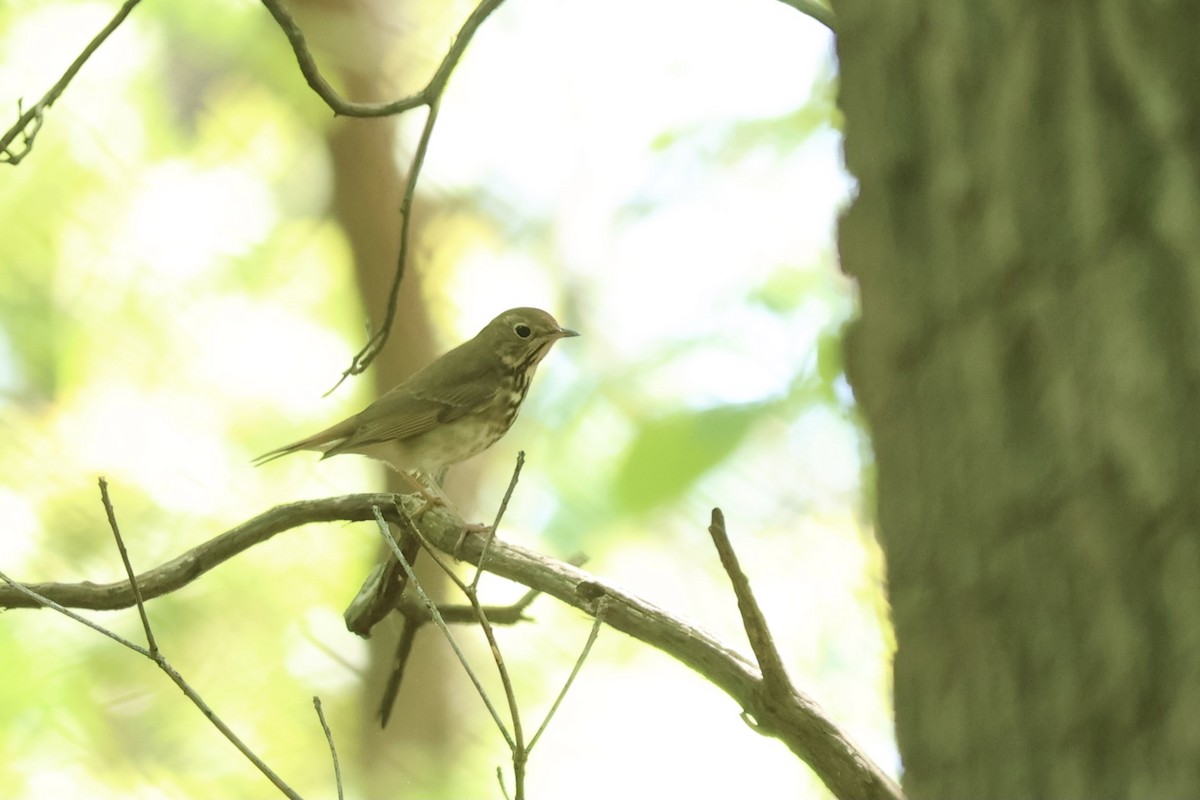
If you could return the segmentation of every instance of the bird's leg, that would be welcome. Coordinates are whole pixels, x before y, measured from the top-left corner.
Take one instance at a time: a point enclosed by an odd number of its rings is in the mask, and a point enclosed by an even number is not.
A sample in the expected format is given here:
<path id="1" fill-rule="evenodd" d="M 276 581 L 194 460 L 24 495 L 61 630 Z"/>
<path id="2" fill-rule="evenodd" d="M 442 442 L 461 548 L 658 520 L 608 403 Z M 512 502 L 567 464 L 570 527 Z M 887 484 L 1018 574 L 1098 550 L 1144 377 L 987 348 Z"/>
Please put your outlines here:
<path id="1" fill-rule="evenodd" d="M 468 535 L 474 533 L 485 535 L 491 532 L 492 526 L 486 524 L 465 522 L 460 512 L 441 488 L 448 468 L 443 467 L 437 475 L 429 475 L 421 471 L 401 472 L 405 479 L 413 486 L 424 501 L 424 505 L 413 515 L 414 522 L 418 520 L 431 508 L 441 505 L 450 510 L 461 523 L 460 535 L 451 553 L 455 560 L 462 560 L 461 551 Z M 420 480 L 418 476 L 426 479 L 427 483 Z"/>
<path id="2" fill-rule="evenodd" d="M 492 526 L 487 524 L 477 523 L 464 523 L 460 530 L 460 534 L 451 554 L 456 561 L 462 561 L 462 549 L 468 536 L 473 533 L 483 535 L 489 534 L 492 530 Z"/>
<path id="3" fill-rule="evenodd" d="M 442 505 L 457 513 L 456 509 L 442 489 L 439 482 L 419 471 L 400 471 L 401 477 L 413 487 L 424 503 L 413 516 L 414 521 L 418 520 L 428 511 L 438 505 Z M 421 481 L 420 477 L 429 477 L 428 482 Z"/>

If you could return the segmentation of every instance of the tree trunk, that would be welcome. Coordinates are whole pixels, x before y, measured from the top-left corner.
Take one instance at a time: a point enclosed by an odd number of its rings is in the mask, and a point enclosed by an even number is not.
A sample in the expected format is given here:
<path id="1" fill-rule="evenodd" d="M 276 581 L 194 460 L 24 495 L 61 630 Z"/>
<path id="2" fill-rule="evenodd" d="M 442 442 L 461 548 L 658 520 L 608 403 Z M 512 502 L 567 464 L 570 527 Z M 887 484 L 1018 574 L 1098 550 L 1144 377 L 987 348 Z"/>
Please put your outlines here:
<path id="1" fill-rule="evenodd" d="M 1191 2 L 1070 4 L 993 0 L 972 4 L 843 1 L 837 5 L 847 162 L 861 190 L 840 231 L 843 266 L 860 284 L 862 312 L 847 341 L 849 375 L 871 427 L 877 461 L 879 534 L 887 559 L 896 637 L 895 704 L 905 786 L 911 798 L 1179 798 L 1200 796 L 1200 451 L 1200 144 L 1200 5 Z"/>
<path id="2" fill-rule="evenodd" d="M 438 793 L 449 778 L 439 766 L 450 762 L 462 746 L 462 732 L 452 723 L 447 678 L 454 668 L 454 658 L 444 649 L 427 646 L 433 637 L 418 641 L 410 659 L 390 727 L 381 731 L 376 713 L 392 666 L 401 625 L 384 622 L 375 627 L 370 642 L 371 661 L 364 680 L 360 775 L 369 796 L 390 796 L 398 785 L 423 793 Z M 401 222 L 400 207 L 405 174 L 397 164 L 396 117 L 374 119 L 342 118 L 329 127 L 328 140 L 334 183 L 331 211 L 343 228 L 352 252 L 364 311 L 373 331 L 383 324 L 397 262 Z M 338 76 L 347 99 L 364 103 L 392 99 L 405 94 L 393 77 L 378 67 L 398 45 L 395 32 L 409 26 L 410 5 L 389 6 L 376 0 L 309 0 L 304 9 L 310 39 L 318 42 L 326 73 Z M 426 218 L 429 201 L 418 199 L 412 224 L 410 252 L 391 336 L 371 368 L 378 396 L 434 358 L 432 330 L 413 257 L 429 250 L 421 242 L 421 218 Z M 415 564 L 424 588 L 436 599 L 442 597 L 447 581 L 427 558 Z M 389 490 L 406 492 L 412 489 L 389 470 Z M 359 587 L 346 586 L 347 603 Z M 366 342 L 369 333 L 364 329 L 356 347 Z M 391 557 L 380 545 L 379 558 Z M 363 578 L 373 565 L 363 564 Z M 424 116 L 425 109 L 409 112 Z"/>

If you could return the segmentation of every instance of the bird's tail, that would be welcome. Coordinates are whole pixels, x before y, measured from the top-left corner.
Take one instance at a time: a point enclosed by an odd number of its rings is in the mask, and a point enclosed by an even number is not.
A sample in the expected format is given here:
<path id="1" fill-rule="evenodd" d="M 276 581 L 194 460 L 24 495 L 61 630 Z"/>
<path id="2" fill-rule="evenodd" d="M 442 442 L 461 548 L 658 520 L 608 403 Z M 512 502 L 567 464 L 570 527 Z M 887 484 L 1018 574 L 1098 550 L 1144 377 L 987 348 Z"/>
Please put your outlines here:
<path id="1" fill-rule="evenodd" d="M 254 458 L 251 463 L 257 467 L 274 460 L 282 456 L 303 450 L 308 448 L 302 446 L 304 442 L 298 442 L 276 449 L 260 455 Z"/>
<path id="2" fill-rule="evenodd" d="M 311 436 L 267 452 L 253 459 L 251 464 L 258 466 L 292 453 L 303 451 L 313 451 L 325 453 L 345 441 L 357 425 L 353 417 Z"/>

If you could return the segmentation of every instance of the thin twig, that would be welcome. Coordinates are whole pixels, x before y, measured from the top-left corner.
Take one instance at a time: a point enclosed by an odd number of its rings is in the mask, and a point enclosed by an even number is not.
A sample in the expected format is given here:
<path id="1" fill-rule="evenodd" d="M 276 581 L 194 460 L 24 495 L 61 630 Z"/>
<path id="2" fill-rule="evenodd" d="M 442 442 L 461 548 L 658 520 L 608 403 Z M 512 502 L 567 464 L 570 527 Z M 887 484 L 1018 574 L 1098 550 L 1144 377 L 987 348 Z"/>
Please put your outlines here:
<path id="1" fill-rule="evenodd" d="M 432 620 L 432 615 L 425 605 L 402 597 L 395 609 L 404 619 L 404 625 L 393 662 L 393 669 L 386 683 L 378 711 L 381 727 L 386 727 L 390 719 L 416 636 L 422 626 Z M 514 625 L 529 619 L 523 613 L 540 593 L 535 590 L 529 590 L 515 603 L 505 606 L 483 606 L 491 624 Z M 446 624 L 458 624 L 475 623 L 477 619 L 474 608 L 469 605 L 439 605 L 438 610 Z"/>
<path id="2" fill-rule="evenodd" d="M 398 694 L 417 633 L 422 626 L 432 620 L 432 614 L 424 604 L 401 598 L 395 609 L 405 620 L 404 625 L 393 662 L 393 669 L 386 684 L 378 711 L 381 727 L 387 727 Z M 515 603 L 505 606 L 484 606 L 485 611 L 492 624 L 513 625 L 529 620 L 523 613 L 540 592 L 529 590 Z M 477 622 L 475 610 L 469 605 L 439 605 L 438 610 L 446 624 L 461 624 Z"/>
<path id="3" fill-rule="evenodd" d="M 386 103 L 355 103 L 344 100 L 323 76 L 308 46 L 305 36 L 293 17 L 278 0 L 261 0 L 289 41 L 301 71 L 309 85 L 336 115 L 359 117 L 376 117 L 391 116 L 422 106 L 428 106 L 428 114 L 409 169 L 401 205 L 400 248 L 384 321 L 377 331 L 373 333 L 326 396 L 336 390 L 349 376 L 360 374 L 368 368 L 388 340 L 394 323 L 398 301 L 399 287 L 406 269 L 411 225 L 411 207 L 418 177 L 421 171 L 443 93 L 453 71 L 461 60 L 473 37 L 485 20 L 502 4 L 503 0 L 482 0 L 465 20 L 435 72 L 425 87 L 406 97 Z"/>
<path id="4" fill-rule="evenodd" d="M 8 608 L 19 607 L 44 607 L 49 608 L 115 641 L 123 646 L 148 658 L 153 658 L 148 650 L 84 617 L 72 611 L 60 604 L 23 584 L 16 582 L 4 573 L 0 571 L 0 579 L 19 595 L 28 598 L 30 602 L 19 605 L 13 604 L 6 605 Z"/>
<path id="5" fill-rule="evenodd" d="M 103 476 L 98 480 L 102 501 L 111 530 L 114 536 L 123 565 L 126 571 L 145 633 L 150 654 L 155 657 L 159 651 L 144 605 L 143 599 L 122 537 L 120 533 L 113 506 L 108 491 L 108 483 Z"/>
<path id="6" fill-rule="evenodd" d="M 523 728 L 513 685 L 492 626 L 479 600 L 474 585 L 466 585 L 415 525 L 413 530 L 431 557 L 458 588 L 466 595 L 490 648 L 505 695 L 513 727 L 512 738 L 509 742 L 514 768 L 515 800 L 523 800 L 525 768 L 528 757 L 528 749 L 524 741 Z M 515 485 L 515 480 L 510 482 L 510 488 Z M 507 503 L 507 496 L 500 512 Z M 523 461 L 519 457 L 518 466 Z M 479 563 L 483 563 L 482 554 Z"/>
<path id="7" fill-rule="evenodd" d="M 382 349 L 388 338 L 393 327 L 398 305 L 399 290 L 407 265 L 411 234 L 412 205 L 418 180 L 437 118 L 440 105 L 440 92 L 429 101 L 427 116 L 410 165 L 400 206 L 401 225 L 397 264 L 389 294 L 384 321 L 377 331 L 369 337 L 368 341 L 352 360 L 351 364 L 325 396 L 332 394 L 350 375 L 357 375 L 366 370 Z"/>
<path id="8" fill-rule="evenodd" d="M 499 525 L 505 513 L 516 486 L 525 461 L 525 453 L 523 449 L 518 452 L 515 466 L 505 493 L 499 506 L 493 523 L 485 539 L 475 574 L 470 586 L 472 592 L 476 591 L 483 572 L 487 554 L 493 540 L 497 533 Z"/>
<path id="9" fill-rule="evenodd" d="M 541 593 L 536 590 L 530 590 L 514 603 L 507 605 L 484 605 L 483 607 L 490 621 L 496 625 L 514 625 L 530 620 L 524 613 L 533 600 Z M 438 604 L 438 610 L 446 624 L 470 624 L 476 621 L 474 610 L 470 605 L 452 604 Z M 432 616 L 423 604 L 405 597 L 397 604 L 396 609 L 405 619 L 417 619 L 421 624 L 432 621 Z"/>
<path id="10" fill-rule="evenodd" d="M 344 792 L 340 765 L 331 730 L 326 720 L 320 698 L 314 695 L 313 700 L 314 706 L 328 745 L 332 759 L 335 777 L 335 781 L 339 800 L 344 800 Z"/>
<path id="11" fill-rule="evenodd" d="M 143 598 L 117 523 L 115 512 L 108 493 L 107 482 L 102 476 L 99 480 L 102 502 L 128 577 L 130 585 L 145 632 L 149 647 L 148 656 L 160 669 L 164 671 L 214 725 L 278 788 L 290 797 L 298 795 L 272 770 L 218 717 L 201 697 L 168 661 L 158 648 L 144 605 Z"/>
<path id="12" fill-rule="evenodd" d="M 228 725 L 220 718 L 215 713 L 174 667 L 160 653 L 153 660 L 212 724 L 282 793 L 293 800 L 301 800 L 300 796 L 287 784 L 238 737 Z"/>
<path id="13" fill-rule="evenodd" d="M 44 112 L 56 102 L 86 62 L 142 0 L 126 0 L 110 21 L 84 48 L 59 79 L 37 103 L 22 113 L 18 105 L 18 121 L 0 137 L 0 163 L 18 164 L 30 151 L 42 124 Z M 22 146 L 15 151 L 9 148 L 17 137 L 23 134 Z"/>
<path id="14" fill-rule="evenodd" d="M 768 689 L 774 691 L 791 691 L 792 687 L 786 673 L 782 658 L 767 625 L 764 615 L 754 596 L 747 577 L 741 568 L 726 531 L 723 513 L 720 508 L 713 508 L 709 530 L 723 567 L 733 586 L 744 627 Z"/>
<path id="15" fill-rule="evenodd" d="M 405 533 L 413 536 L 417 542 L 430 556 L 452 582 L 465 594 L 469 594 L 469 588 L 455 572 L 452 567 L 443 557 L 441 553 L 426 537 L 401 507 L 396 507 L 397 512 L 405 521 L 403 528 Z"/>
<path id="16" fill-rule="evenodd" d="M 298 794 L 289 786 L 238 737 L 215 713 L 200 696 L 173 667 L 160 652 L 154 654 L 114 633 L 72 612 L 50 599 L 14 581 L 0 571 L 0 579 L 21 594 L 30 597 L 36 606 L 50 608 L 112 639 L 127 648 L 144 656 L 154 662 L 217 729 L 282 793 L 292 800 L 302 800 Z"/>
<path id="17" fill-rule="evenodd" d="M 514 782 L 515 800 L 522 800 L 524 796 L 525 765 L 528 758 L 528 749 L 524 740 L 524 735 L 514 688 L 493 629 L 473 590 L 468 590 L 467 595 L 473 608 L 490 647 L 505 694 L 513 727 L 510 745 L 514 767 Z"/>
<path id="18" fill-rule="evenodd" d="M 530 740 L 526 752 L 531 752 L 550 722 L 573 683 L 597 638 L 603 621 L 603 610 L 602 605 L 597 611 L 589 636 L 566 681 L 538 729 Z"/>
<path id="19" fill-rule="evenodd" d="M 433 620 L 445 636 L 500 730 L 510 748 L 514 746 L 512 739 L 481 683 L 470 666 L 465 654 L 457 643 L 435 605 L 425 592 L 417 580 L 414 572 L 391 533 L 379 507 L 374 505 L 373 512 L 380 532 L 407 575 L 409 581 L 423 603 L 429 610 Z M 419 536 L 414 526 L 413 532 Z"/>

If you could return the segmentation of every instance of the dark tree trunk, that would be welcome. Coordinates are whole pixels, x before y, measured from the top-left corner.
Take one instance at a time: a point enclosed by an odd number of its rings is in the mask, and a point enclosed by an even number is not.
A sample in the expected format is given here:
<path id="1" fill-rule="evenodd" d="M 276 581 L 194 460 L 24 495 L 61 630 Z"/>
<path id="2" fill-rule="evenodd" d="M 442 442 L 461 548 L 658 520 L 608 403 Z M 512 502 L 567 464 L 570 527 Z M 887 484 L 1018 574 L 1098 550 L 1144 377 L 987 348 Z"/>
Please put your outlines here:
<path id="1" fill-rule="evenodd" d="M 840 229 L 842 264 L 859 282 L 863 311 L 847 342 L 850 377 L 870 424 L 877 459 L 879 534 L 885 551 L 898 648 L 895 663 L 896 719 L 907 790 L 912 798 L 1183 798 L 1200 796 L 1200 303 L 1200 5 L 1184 0 L 1159 3 L 1056 3 L 997 0 L 968 4 L 844 1 L 837 4 L 848 166 L 860 182 L 860 194 Z"/>

